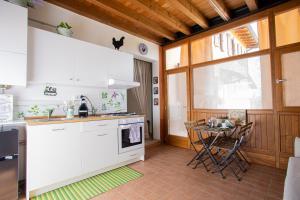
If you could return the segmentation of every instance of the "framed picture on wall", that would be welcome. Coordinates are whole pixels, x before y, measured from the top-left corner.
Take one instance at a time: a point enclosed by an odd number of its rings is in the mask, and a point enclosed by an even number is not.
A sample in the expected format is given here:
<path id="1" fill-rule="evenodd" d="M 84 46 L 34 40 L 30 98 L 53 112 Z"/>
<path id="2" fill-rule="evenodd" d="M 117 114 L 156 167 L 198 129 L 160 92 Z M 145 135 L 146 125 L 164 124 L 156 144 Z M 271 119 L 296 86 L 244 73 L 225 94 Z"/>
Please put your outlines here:
<path id="1" fill-rule="evenodd" d="M 158 94 L 158 87 L 154 87 L 153 90 L 153 94 Z"/>
<path id="2" fill-rule="evenodd" d="M 155 106 L 159 105 L 159 99 L 158 98 L 154 98 L 154 105 L 157 105 Z"/>
<path id="3" fill-rule="evenodd" d="M 153 84 L 158 84 L 158 77 L 156 76 L 154 77 L 153 78 Z"/>

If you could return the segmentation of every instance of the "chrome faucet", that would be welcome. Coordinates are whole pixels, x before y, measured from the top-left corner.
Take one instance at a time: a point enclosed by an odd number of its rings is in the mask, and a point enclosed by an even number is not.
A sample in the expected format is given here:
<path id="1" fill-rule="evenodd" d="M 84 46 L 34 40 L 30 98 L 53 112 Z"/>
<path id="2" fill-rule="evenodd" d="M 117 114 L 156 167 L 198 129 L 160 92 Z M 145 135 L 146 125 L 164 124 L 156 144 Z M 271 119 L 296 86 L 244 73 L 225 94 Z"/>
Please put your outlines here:
<path id="1" fill-rule="evenodd" d="M 49 109 L 46 109 L 48 119 L 49 121 L 55 109 L 53 108 Z"/>

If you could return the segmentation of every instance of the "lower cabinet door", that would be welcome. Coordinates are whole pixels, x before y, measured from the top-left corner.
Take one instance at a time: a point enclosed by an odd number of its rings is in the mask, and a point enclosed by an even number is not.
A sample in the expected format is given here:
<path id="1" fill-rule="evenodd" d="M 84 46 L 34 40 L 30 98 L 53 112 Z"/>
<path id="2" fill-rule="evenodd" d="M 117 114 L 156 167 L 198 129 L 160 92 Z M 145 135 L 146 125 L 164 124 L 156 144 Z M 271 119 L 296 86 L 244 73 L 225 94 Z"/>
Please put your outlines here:
<path id="1" fill-rule="evenodd" d="M 117 161 L 118 146 L 117 139 L 118 141 L 117 134 L 117 129 L 107 129 L 107 130 L 83 132 L 81 134 L 81 141 L 82 165 L 84 173 L 88 173 L 93 172 L 112 165 L 116 163 Z"/>
<path id="2" fill-rule="evenodd" d="M 27 183 L 30 190 L 41 188 L 73 178 L 79 175 L 81 171 L 80 148 L 80 140 L 79 123 L 68 124 L 59 124 L 36 126 L 28 126 L 27 131 Z"/>

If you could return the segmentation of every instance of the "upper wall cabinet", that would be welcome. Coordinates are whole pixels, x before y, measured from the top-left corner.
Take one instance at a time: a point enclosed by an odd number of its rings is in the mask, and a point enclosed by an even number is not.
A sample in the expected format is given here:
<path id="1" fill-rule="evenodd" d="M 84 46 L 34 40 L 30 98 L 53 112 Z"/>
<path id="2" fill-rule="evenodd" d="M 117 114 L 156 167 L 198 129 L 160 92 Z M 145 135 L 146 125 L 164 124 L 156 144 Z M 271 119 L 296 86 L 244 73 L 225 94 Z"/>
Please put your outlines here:
<path id="1" fill-rule="evenodd" d="M 0 23 L 1 27 L 0 36 L 0 84 L 9 85 L 13 85 L 26 86 L 27 78 L 27 14 L 27 9 L 4 1 L 0 1 Z"/>
<path id="2" fill-rule="evenodd" d="M 107 87 L 107 70 L 110 66 L 110 61 L 111 55 L 107 48 L 102 47 L 89 43 L 81 41 L 77 41 L 78 50 L 77 55 L 75 59 L 76 61 L 75 78 L 74 80 L 76 85 L 87 86 L 92 86 Z"/>
<path id="3" fill-rule="evenodd" d="M 27 9 L 5 1 L 0 1 L 0 23 L 1 27 L 0 36 L 0 50 L 3 51 L 7 51 L 17 53 L 22 53 L 26 54 L 27 52 L 27 34 L 28 14 Z"/>
<path id="4" fill-rule="evenodd" d="M 132 82 L 134 80 L 133 75 L 133 68 L 134 64 L 133 63 L 134 59 L 132 55 L 118 51 L 112 50 L 110 50 L 113 55 L 114 59 L 109 62 L 111 62 L 111 66 L 108 69 L 108 78 L 119 80 Z"/>
<path id="5" fill-rule="evenodd" d="M 37 83 L 50 83 L 63 84 L 70 85 L 74 83 L 74 79 L 75 73 L 74 69 L 76 56 L 74 50 L 76 46 L 73 39 L 59 35 L 46 31 L 41 30 L 29 27 L 28 48 L 28 65 L 29 81 Z"/>
<path id="6" fill-rule="evenodd" d="M 50 83 L 81 86 L 98 87 L 107 87 L 109 78 L 126 81 L 133 81 L 133 56 L 125 53 L 116 51 L 108 48 L 71 38 L 66 37 L 50 32 L 30 27 L 29 28 L 29 50 L 28 54 L 29 76 L 29 81 L 33 83 Z"/>

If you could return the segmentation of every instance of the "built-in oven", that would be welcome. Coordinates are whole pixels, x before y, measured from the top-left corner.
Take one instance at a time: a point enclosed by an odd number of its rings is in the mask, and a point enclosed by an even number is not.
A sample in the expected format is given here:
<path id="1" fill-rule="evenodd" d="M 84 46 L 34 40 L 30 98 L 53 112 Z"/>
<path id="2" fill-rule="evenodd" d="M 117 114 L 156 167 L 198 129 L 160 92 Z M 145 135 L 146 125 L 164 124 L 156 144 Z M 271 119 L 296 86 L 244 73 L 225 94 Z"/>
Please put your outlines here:
<path id="1" fill-rule="evenodd" d="M 120 119 L 119 121 L 118 132 L 118 136 L 119 154 L 131 151 L 142 148 L 144 148 L 144 118 L 142 117 L 138 117 L 136 118 L 132 118 Z"/>

